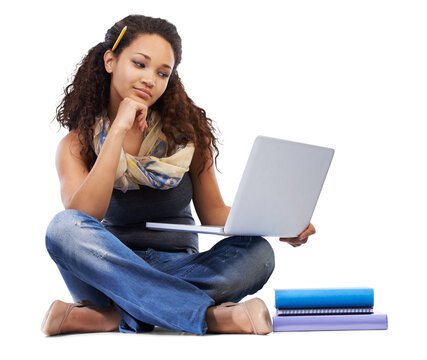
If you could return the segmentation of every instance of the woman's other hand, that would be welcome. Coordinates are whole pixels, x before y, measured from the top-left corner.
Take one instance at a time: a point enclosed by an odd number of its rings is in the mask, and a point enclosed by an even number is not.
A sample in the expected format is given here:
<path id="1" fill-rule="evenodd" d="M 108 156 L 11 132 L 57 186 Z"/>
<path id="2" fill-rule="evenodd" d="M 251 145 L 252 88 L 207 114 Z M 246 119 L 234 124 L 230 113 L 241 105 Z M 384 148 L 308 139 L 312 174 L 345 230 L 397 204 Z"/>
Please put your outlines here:
<path id="1" fill-rule="evenodd" d="M 307 242 L 309 237 L 310 236 L 316 233 L 314 226 L 310 223 L 308 227 L 297 237 L 291 238 L 281 238 L 278 240 L 288 243 L 294 247 L 297 247 Z"/>

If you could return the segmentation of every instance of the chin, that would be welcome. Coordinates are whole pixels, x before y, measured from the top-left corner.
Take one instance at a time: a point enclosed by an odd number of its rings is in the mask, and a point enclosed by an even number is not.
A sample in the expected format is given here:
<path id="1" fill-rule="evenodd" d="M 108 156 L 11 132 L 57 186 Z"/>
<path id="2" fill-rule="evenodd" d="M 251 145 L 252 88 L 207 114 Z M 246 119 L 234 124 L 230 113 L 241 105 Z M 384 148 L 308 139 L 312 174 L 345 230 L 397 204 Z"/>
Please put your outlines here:
<path id="1" fill-rule="evenodd" d="M 146 105 L 148 107 L 152 105 L 151 101 L 149 100 L 144 99 L 138 96 L 133 95 L 129 97 L 131 97 L 131 98 L 139 103 Z"/>

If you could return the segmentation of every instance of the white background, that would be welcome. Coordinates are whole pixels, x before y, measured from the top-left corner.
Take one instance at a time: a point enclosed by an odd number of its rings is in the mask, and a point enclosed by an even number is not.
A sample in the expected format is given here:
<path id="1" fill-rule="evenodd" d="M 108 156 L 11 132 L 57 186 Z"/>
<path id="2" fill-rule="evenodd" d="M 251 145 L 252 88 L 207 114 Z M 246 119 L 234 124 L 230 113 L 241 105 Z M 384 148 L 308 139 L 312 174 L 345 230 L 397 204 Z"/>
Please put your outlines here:
<path id="1" fill-rule="evenodd" d="M 427 113 L 427 7 L 423 1 L 227 1 L 122 1 L 18 2 L 1 5 L 1 82 L 0 152 L 1 156 L 1 318 L 1 352 L 9 352 L 8 359 L 29 356 L 68 359 L 141 357 L 180 358 L 308 358 L 351 359 L 402 356 L 413 359 L 425 358 L 425 283 L 426 145 L 423 127 Z M 178 69 L 189 96 L 214 119 L 221 134 L 218 180 L 225 200 L 231 206 L 253 139 L 259 134 L 336 148 L 336 153 L 312 221 L 318 231 L 306 245 L 296 249 L 273 238 L 269 239 L 276 252 L 276 270 L 268 283 L 258 294 L 274 312 L 274 288 L 371 286 L 375 291 L 375 309 L 389 315 L 389 331 L 372 331 L 277 333 L 265 337 L 242 335 L 213 335 L 199 336 L 161 331 L 150 334 L 128 335 L 119 333 L 76 335 L 47 338 L 38 329 L 49 304 L 57 298 L 67 301 L 71 299 L 59 273 L 44 248 L 45 230 L 51 218 L 62 209 L 54 160 L 57 142 L 67 133 L 52 121 L 64 87 L 84 53 L 103 39 L 108 28 L 127 15 L 136 13 L 164 18 L 175 24 L 183 40 L 183 61 Z M 200 236 L 201 251 L 211 247 L 219 238 L 212 236 Z"/>

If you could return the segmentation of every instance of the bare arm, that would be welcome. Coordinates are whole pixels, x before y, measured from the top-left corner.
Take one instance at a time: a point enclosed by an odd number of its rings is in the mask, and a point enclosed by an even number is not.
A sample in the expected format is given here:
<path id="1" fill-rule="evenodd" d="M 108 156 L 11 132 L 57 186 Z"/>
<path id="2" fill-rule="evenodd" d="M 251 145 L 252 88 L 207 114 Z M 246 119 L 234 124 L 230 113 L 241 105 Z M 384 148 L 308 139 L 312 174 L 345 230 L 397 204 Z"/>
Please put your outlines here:
<path id="1" fill-rule="evenodd" d="M 113 188 L 115 175 L 120 155 L 120 151 L 125 134 L 124 132 L 112 132 L 111 130 L 106 139 L 103 147 L 91 171 L 89 172 L 79 154 L 81 146 L 77 137 L 77 133 L 72 132 L 65 137 L 61 142 L 58 147 L 56 162 L 57 169 L 61 185 L 61 198 L 66 209 L 75 209 L 83 212 L 100 220 L 104 217 L 109 204 Z"/>
<path id="2" fill-rule="evenodd" d="M 196 150 L 190 168 L 190 174 L 193 185 L 193 202 L 198 216 L 203 226 L 204 225 L 213 225 L 224 226 L 231 208 L 225 205 L 220 192 L 216 177 L 212 158 L 199 176 L 199 165 L 202 160 L 200 154 Z"/>
<path id="3" fill-rule="evenodd" d="M 146 106 L 129 99 L 125 99 L 121 104 L 116 118 L 113 123 L 95 163 L 91 170 L 89 171 L 80 155 L 81 145 L 79 142 L 77 132 L 72 131 L 59 143 L 56 158 L 56 164 L 61 186 L 61 196 L 65 209 L 75 209 L 83 212 L 99 220 L 104 217 L 108 208 L 114 184 L 116 171 L 120 157 L 120 154 L 127 131 L 131 128 L 135 119 L 143 125 L 141 128 L 143 131 L 145 124 Z"/>
<path id="4" fill-rule="evenodd" d="M 199 165 L 201 161 L 201 157 L 199 153 L 195 152 L 192 163 L 190 167 L 190 173 L 193 184 L 193 200 L 195 208 L 202 225 L 213 225 L 224 226 L 230 211 L 231 207 L 225 205 L 220 192 L 216 178 L 212 159 L 209 162 L 203 171 L 199 176 Z M 292 238 L 280 238 L 280 241 L 290 243 L 294 248 L 306 243 L 311 235 L 315 234 L 316 230 L 312 224 L 309 225 L 298 237 Z"/>

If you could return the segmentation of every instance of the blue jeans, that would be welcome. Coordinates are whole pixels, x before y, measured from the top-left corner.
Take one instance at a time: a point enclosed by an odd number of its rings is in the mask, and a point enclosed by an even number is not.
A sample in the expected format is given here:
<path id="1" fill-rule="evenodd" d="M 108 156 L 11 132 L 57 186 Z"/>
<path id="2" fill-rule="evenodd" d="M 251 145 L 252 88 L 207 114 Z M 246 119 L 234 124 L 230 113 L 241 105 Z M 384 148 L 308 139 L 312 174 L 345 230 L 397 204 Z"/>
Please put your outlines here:
<path id="1" fill-rule="evenodd" d="M 134 251 L 126 246 L 96 219 L 76 210 L 64 210 L 56 215 L 48 226 L 46 237 L 46 246 L 50 255 L 57 265 L 74 301 L 88 300 L 97 305 L 104 306 L 115 305 L 123 319 L 118 330 L 122 332 L 143 332 L 150 331 L 156 326 L 173 330 L 202 334 L 207 331 L 205 314 L 208 307 L 227 301 L 237 302 L 247 295 L 257 292 L 268 280 L 274 268 L 274 253 L 269 243 L 261 237 L 236 236 L 223 239 L 206 252 L 191 254 L 183 252 L 163 252 L 150 249 L 143 251 Z"/>

